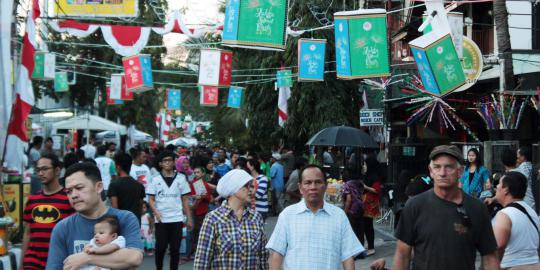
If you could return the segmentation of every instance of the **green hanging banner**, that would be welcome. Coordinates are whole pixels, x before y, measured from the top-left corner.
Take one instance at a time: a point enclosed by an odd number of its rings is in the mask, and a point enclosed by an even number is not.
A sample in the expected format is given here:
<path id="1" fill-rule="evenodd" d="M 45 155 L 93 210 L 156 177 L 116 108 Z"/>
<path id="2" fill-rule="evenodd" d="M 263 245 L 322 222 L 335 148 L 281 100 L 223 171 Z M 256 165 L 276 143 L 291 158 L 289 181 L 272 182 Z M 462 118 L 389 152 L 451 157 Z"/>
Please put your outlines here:
<path id="1" fill-rule="evenodd" d="M 63 71 L 59 72 L 56 72 L 54 80 L 54 88 L 55 92 L 65 92 L 69 90 L 68 79 L 67 72 Z"/>
<path id="2" fill-rule="evenodd" d="M 410 42 L 409 45 L 416 62 L 420 76 L 424 85 L 426 92 L 432 95 L 439 96 L 447 95 L 461 86 L 466 83 L 466 78 L 451 37 L 450 33 L 443 35 L 434 32 L 430 32 Z"/>
<path id="3" fill-rule="evenodd" d="M 53 53 L 43 52 L 36 52 L 34 58 L 35 63 L 34 68 L 32 75 L 32 79 L 37 80 L 55 80 L 55 56 Z"/>
<path id="4" fill-rule="evenodd" d="M 362 10 L 339 12 L 334 14 L 335 41 L 336 47 L 336 55 L 337 77 L 343 79 L 353 79 L 390 76 L 386 15 L 386 10 L 382 9 L 370 9 L 368 10 Z"/>
<path id="5" fill-rule="evenodd" d="M 285 49 L 287 36 L 286 33 L 288 2 L 287 0 L 229 0 L 226 8 L 223 35 L 222 33 L 223 46 L 250 48 L 265 50 L 281 50 Z"/>

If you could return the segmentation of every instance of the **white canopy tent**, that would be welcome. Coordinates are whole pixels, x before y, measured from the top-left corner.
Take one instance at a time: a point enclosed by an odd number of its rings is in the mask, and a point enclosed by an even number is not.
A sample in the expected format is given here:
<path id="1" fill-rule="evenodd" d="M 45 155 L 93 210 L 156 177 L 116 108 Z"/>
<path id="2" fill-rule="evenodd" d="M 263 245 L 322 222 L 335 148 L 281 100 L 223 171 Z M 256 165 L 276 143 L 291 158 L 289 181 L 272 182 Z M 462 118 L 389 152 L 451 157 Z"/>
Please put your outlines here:
<path id="1" fill-rule="evenodd" d="M 197 139 L 193 138 L 185 137 L 182 137 L 166 142 L 165 145 L 169 145 L 171 144 L 176 146 L 187 147 L 197 146 L 198 144 L 198 143 Z"/>
<path id="2" fill-rule="evenodd" d="M 139 130 L 135 130 L 133 133 L 133 140 L 137 142 L 152 142 L 154 138 L 150 135 L 146 133 Z M 116 137 L 115 131 L 104 131 L 96 134 L 96 139 L 99 140 L 107 141 L 114 140 Z"/>
<path id="3" fill-rule="evenodd" d="M 89 131 L 90 130 L 118 131 L 121 135 L 125 135 L 127 130 L 125 126 L 113 122 L 104 118 L 95 115 L 91 115 L 85 114 L 86 115 L 81 115 L 62 121 L 52 124 L 53 134 L 59 129 L 80 129 Z"/>

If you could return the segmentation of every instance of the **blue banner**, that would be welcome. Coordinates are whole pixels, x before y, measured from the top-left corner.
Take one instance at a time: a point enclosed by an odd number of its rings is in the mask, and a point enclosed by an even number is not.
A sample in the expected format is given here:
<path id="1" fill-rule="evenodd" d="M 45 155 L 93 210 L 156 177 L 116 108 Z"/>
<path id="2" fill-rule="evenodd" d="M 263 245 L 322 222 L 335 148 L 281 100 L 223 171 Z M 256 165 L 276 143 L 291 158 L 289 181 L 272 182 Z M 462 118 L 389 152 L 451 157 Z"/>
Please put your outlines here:
<path id="1" fill-rule="evenodd" d="M 151 63 L 151 59 L 150 55 L 140 55 L 141 66 L 141 70 L 143 82 L 144 85 L 149 87 L 153 87 L 153 80 Z"/>
<path id="2" fill-rule="evenodd" d="M 180 110 L 181 108 L 181 90 L 175 89 L 168 89 L 167 92 L 167 109 L 170 110 Z"/>
<path id="3" fill-rule="evenodd" d="M 351 70 L 350 55 L 350 50 L 348 26 L 348 21 L 344 19 L 335 19 L 334 24 L 335 41 L 336 61 L 337 74 L 344 76 L 351 76 L 352 74 Z"/>
<path id="4" fill-rule="evenodd" d="M 292 74 L 291 70 L 281 70 L 277 72 L 277 87 L 292 87 Z"/>
<path id="5" fill-rule="evenodd" d="M 234 108 L 240 108 L 242 103 L 243 95 L 243 88 L 241 87 L 230 87 L 229 89 L 228 98 L 227 107 Z"/>
<path id="6" fill-rule="evenodd" d="M 437 83 L 434 75 L 425 52 L 414 47 L 411 47 L 411 51 L 414 57 L 417 64 L 419 74 L 424 85 L 426 91 L 435 95 L 440 95 L 440 91 L 437 85 Z"/>
<path id="7" fill-rule="evenodd" d="M 240 0 L 230 0 L 226 7 L 224 25 L 222 36 L 222 40 L 237 40 L 238 30 L 238 25 L 240 9 Z"/>
<path id="8" fill-rule="evenodd" d="M 298 43 L 299 53 L 298 57 L 299 75 L 298 80 L 313 81 L 324 81 L 324 66 L 325 56 L 326 40 L 300 39 Z"/>

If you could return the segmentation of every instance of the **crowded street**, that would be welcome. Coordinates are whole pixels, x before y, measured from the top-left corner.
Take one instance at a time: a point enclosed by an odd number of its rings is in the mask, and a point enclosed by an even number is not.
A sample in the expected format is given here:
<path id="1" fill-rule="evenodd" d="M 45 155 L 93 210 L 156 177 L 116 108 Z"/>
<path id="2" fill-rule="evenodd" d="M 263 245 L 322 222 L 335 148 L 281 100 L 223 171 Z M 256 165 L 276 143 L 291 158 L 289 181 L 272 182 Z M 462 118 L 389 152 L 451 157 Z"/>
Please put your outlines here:
<path id="1" fill-rule="evenodd" d="M 87 0 L 1 0 L 0 11 L 0 270 L 192 269 L 197 270 L 540 270 L 540 1 L 516 0 Z"/>

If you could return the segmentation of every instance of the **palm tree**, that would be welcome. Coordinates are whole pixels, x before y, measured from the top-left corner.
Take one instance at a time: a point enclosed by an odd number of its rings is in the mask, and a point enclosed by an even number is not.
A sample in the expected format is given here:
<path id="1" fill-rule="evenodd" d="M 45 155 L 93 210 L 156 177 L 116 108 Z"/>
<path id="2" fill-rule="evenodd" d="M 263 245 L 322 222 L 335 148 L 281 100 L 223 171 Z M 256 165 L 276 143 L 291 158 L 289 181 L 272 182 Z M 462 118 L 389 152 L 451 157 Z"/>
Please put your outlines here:
<path id="1" fill-rule="evenodd" d="M 505 83 L 504 88 L 506 90 L 513 90 L 515 86 L 512 56 L 511 49 L 510 37 L 508 23 L 508 14 L 506 6 L 506 0 L 494 0 L 493 5 L 494 17 L 496 28 L 498 48 L 499 54 L 504 60 L 504 79 Z"/>

